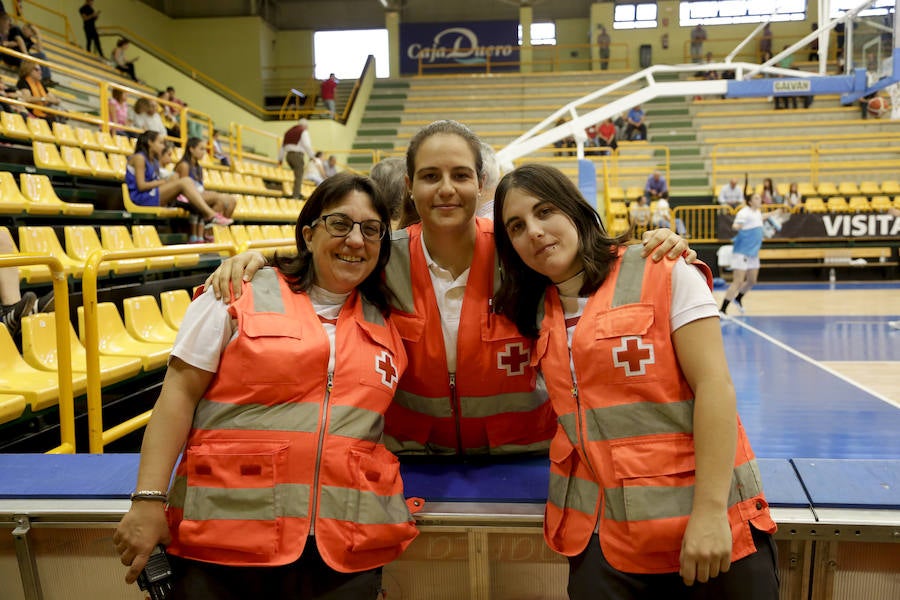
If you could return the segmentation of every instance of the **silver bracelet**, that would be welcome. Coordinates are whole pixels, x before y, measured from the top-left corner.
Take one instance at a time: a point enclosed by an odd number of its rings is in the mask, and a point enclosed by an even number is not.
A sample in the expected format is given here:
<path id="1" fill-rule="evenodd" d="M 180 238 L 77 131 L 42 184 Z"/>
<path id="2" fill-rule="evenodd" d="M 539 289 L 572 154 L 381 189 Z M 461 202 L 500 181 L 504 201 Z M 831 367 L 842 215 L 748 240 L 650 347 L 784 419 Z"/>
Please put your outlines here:
<path id="1" fill-rule="evenodd" d="M 129 496 L 132 502 L 138 500 L 148 500 L 166 503 L 168 499 L 167 497 L 167 493 L 159 490 L 137 490 Z"/>

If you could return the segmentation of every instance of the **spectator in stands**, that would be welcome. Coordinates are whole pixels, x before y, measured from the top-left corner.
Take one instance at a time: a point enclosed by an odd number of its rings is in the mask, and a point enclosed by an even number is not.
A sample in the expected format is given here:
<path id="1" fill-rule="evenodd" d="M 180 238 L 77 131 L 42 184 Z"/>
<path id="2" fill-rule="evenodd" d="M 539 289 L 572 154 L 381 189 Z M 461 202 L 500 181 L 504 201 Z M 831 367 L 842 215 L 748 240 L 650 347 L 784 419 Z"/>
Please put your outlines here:
<path id="1" fill-rule="evenodd" d="M 598 146 L 597 140 L 598 130 L 598 124 L 595 123 L 585 128 L 585 133 L 587 137 L 584 143 L 584 148 L 585 154 L 593 154 L 595 153 L 593 149 Z"/>
<path id="2" fill-rule="evenodd" d="M 38 299 L 33 292 L 20 293 L 19 276 L 17 267 L 0 268 L 0 323 L 5 325 L 10 335 L 14 338 L 20 330 L 22 317 L 31 314 Z M 13 241 L 7 229 L 4 227 L 0 229 L 0 254 L 14 254 L 14 246 Z"/>
<path id="3" fill-rule="evenodd" d="M 159 161 L 166 144 L 165 136 L 153 131 L 146 131 L 137 137 L 135 152 L 128 160 L 125 179 L 131 199 L 135 204 L 146 206 L 171 206 L 177 202 L 177 196 L 182 193 L 191 205 L 198 210 L 204 219 L 207 227 L 214 225 L 231 225 L 233 221 L 212 209 L 204 199 L 193 181 L 188 176 L 167 181 L 160 178 L 159 169 Z"/>
<path id="4" fill-rule="evenodd" d="M 134 107 L 133 126 L 139 129 L 154 131 L 165 138 L 168 132 L 156 107 L 156 103 L 152 100 L 141 96 L 135 103 Z"/>
<path id="5" fill-rule="evenodd" d="M 120 88 L 113 88 L 110 94 L 108 103 L 109 113 L 109 120 L 111 124 L 123 126 L 128 126 L 131 124 L 130 113 L 130 108 L 127 101 L 126 92 Z M 111 132 L 121 135 L 125 135 L 131 137 L 137 137 L 131 132 L 120 129 L 116 127 L 111 127 Z"/>
<path id="6" fill-rule="evenodd" d="M 135 72 L 134 63 L 141 57 L 126 58 L 125 53 L 130 46 L 130 41 L 126 38 L 120 38 L 117 42 L 114 50 L 112 54 L 112 59 L 117 70 L 128 75 L 134 81 L 138 81 Z"/>
<path id="7" fill-rule="evenodd" d="M 598 24 L 598 28 L 597 43 L 601 70 L 607 70 L 609 63 L 611 39 L 603 24 Z"/>
<path id="8" fill-rule="evenodd" d="M 175 175 L 179 178 L 188 178 L 193 182 L 207 204 L 216 212 L 227 218 L 232 218 L 236 206 L 236 200 L 234 196 L 205 189 L 203 181 L 203 169 L 200 162 L 207 153 L 207 147 L 200 138 L 192 137 L 187 140 L 183 155 L 175 167 Z M 202 228 L 192 234 L 196 239 L 192 241 L 203 241 Z"/>
<path id="9" fill-rule="evenodd" d="M 555 148 L 576 148 L 576 142 L 574 137 L 570 135 L 554 142 L 553 144 Z M 563 125 L 567 122 L 567 118 L 561 117 L 555 122 L 555 128 Z M 574 153 L 570 151 L 568 152 L 556 151 L 555 156 L 562 156 L 566 155 L 570 156 L 574 156 Z"/>
<path id="10" fill-rule="evenodd" d="M 339 83 L 334 73 L 331 73 L 328 78 L 321 83 L 320 88 L 320 96 L 328 111 L 331 119 L 335 119 L 335 105 L 336 89 Z"/>
<path id="11" fill-rule="evenodd" d="M 819 41 L 818 37 L 814 37 L 811 41 L 808 46 L 809 50 L 808 61 L 819 61 Z M 811 31 L 817 31 L 818 27 L 817 23 L 811 23 Z"/>
<path id="12" fill-rule="evenodd" d="M 212 150 L 213 158 L 221 164 L 228 167 L 231 166 L 229 155 L 225 152 L 219 139 L 219 132 L 215 129 L 212 130 Z"/>
<path id="13" fill-rule="evenodd" d="M 166 99 L 176 104 L 181 107 L 187 106 L 187 104 L 176 96 L 174 86 L 168 86 L 165 91 L 166 91 Z"/>
<path id="14" fill-rule="evenodd" d="M 729 183 L 721 188 L 718 197 L 718 203 L 724 206 L 728 206 L 732 208 L 736 208 L 744 203 L 744 198 L 745 198 L 743 189 L 739 187 L 737 178 L 731 178 Z"/>
<path id="15" fill-rule="evenodd" d="M 335 155 L 330 155 L 324 165 L 326 177 L 331 177 L 339 172 L 338 164 L 337 163 L 337 159 Z"/>
<path id="16" fill-rule="evenodd" d="M 710 68 L 709 70 L 705 71 L 699 72 L 699 74 L 703 79 L 710 80 L 715 80 L 720 78 L 719 73 L 715 70 Z M 705 58 L 705 64 L 709 65 L 713 64 L 714 61 L 712 52 L 707 52 Z"/>
<path id="17" fill-rule="evenodd" d="M 699 22 L 691 31 L 690 42 L 691 61 L 694 63 L 700 63 L 703 55 L 703 45 L 707 38 L 707 33 Z"/>
<path id="18" fill-rule="evenodd" d="M 406 180 L 406 165 L 404 159 L 400 157 L 388 157 L 381 160 L 372 167 L 370 174 L 383 195 L 389 207 L 391 227 L 393 231 L 401 229 L 410 223 L 403 224 L 403 215 L 410 210 L 406 205 L 411 205 L 411 210 L 415 211 L 414 205 L 409 201 L 410 195 L 407 190 Z M 417 221 L 418 217 L 416 212 L 415 218 L 412 222 Z"/>
<path id="19" fill-rule="evenodd" d="M 647 124 L 645 120 L 645 114 L 640 105 L 636 105 L 628 112 L 626 120 L 627 123 L 625 133 L 625 139 L 630 141 L 637 140 L 647 140 Z"/>
<path id="20" fill-rule="evenodd" d="M 731 265 L 733 273 L 733 280 L 726 293 L 720 309 L 721 313 L 725 316 L 729 305 L 732 301 L 743 315 L 744 309 L 742 302 L 743 298 L 757 282 L 759 267 L 759 251 L 761 247 L 764 235 L 762 215 L 760 208 L 763 200 L 759 194 L 753 194 L 748 205 L 740 209 L 736 215 L 732 226 L 734 230 L 738 232 L 733 241 L 734 250 L 732 256 Z"/>
<path id="21" fill-rule="evenodd" d="M 304 199 L 301 191 L 304 174 L 304 156 L 311 159 L 315 156 L 308 127 L 309 123 L 306 118 L 302 118 L 284 134 L 278 157 L 279 164 L 286 159 L 294 174 L 294 180 L 292 194 L 293 198 Z"/>
<path id="22" fill-rule="evenodd" d="M 164 148 L 160 156 L 159 163 L 159 178 L 165 180 L 169 180 L 173 178 L 175 174 L 174 165 L 175 165 L 174 152 L 174 144 L 166 140 Z"/>
<path id="23" fill-rule="evenodd" d="M 23 101 L 46 107 L 57 107 L 60 103 L 60 99 L 46 90 L 41 81 L 41 67 L 36 63 L 29 61 L 23 61 L 19 68 L 19 78 L 16 85 L 20 97 Z M 49 122 L 62 121 L 61 117 L 55 116 L 37 108 L 29 109 L 33 116 L 45 119 Z"/>
<path id="24" fill-rule="evenodd" d="M 785 198 L 785 203 L 788 208 L 793 208 L 798 207 L 802 205 L 802 198 L 798 190 L 798 184 L 795 182 L 791 182 L 789 186 L 788 194 Z"/>
<path id="25" fill-rule="evenodd" d="M 656 170 L 647 179 L 644 189 L 644 197 L 650 202 L 656 201 L 662 199 L 668 199 L 669 195 L 666 179 L 662 176 L 660 171 Z"/>
<path id="26" fill-rule="evenodd" d="M 784 197 L 778 193 L 776 187 L 771 178 L 765 178 L 763 181 L 763 185 L 761 193 L 762 203 L 766 205 L 771 204 L 780 204 L 784 202 Z"/>
<path id="27" fill-rule="evenodd" d="M 732 598 L 772 600 L 778 596 L 777 552 L 771 535 L 776 530 L 757 474 L 753 452 L 739 420 L 714 301 L 708 285 L 713 276 L 705 265 L 699 272 L 680 261 L 648 262 L 610 236 L 571 180 L 552 167 L 534 164 L 520 167 L 500 181 L 497 196 L 495 237 L 503 278 L 494 305 L 536 349 L 531 358 L 541 368 L 559 424 L 551 445 L 551 482 L 544 520 L 545 539 L 553 550 L 569 556 L 568 597 L 573 600 L 595 599 Z"/>
<path id="28" fill-rule="evenodd" d="M 501 177 L 501 168 L 495 151 L 492 146 L 483 141 L 481 142 L 482 164 L 482 188 L 476 209 L 476 216 L 484 218 L 493 219 L 493 213 L 494 193 Z"/>
<path id="29" fill-rule="evenodd" d="M 632 227 L 633 233 L 639 234 L 650 226 L 652 214 L 650 206 L 650 202 L 647 196 L 643 195 L 638 198 L 629 204 L 629 220 Z"/>
<path id="30" fill-rule="evenodd" d="M 100 41 L 100 37 L 96 28 L 96 23 L 101 11 L 93 9 L 94 0 L 85 0 L 85 4 L 80 7 L 79 12 L 83 22 L 83 26 L 86 39 L 86 51 L 90 54 L 92 42 L 95 45 L 98 53 L 102 58 L 104 56 Z"/>
<path id="31" fill-rule="evenodd" d="M 651 215 L 651 225 L 656 228 L 670 228 L 675 230 L 677 234 L 684 237 L 687 233 L 682 219 L 675 217 L 675 227 L 671 228 L 672 214 L 668 201 L 664 198 L 657 201 L 656 206 Z"/>
<path id="32" fill-rule="evenodd" d="M 23 118 L 27 118 L 29 114 L 28 110 L 22 106 L 5 102 L 0 102 L 0 109 L 7 112 L 20 114 Z M 16 87 L 4 84 L 5 83 L 0 82 L 0 97 L 17 100 L 21 100 L 20 96 Z"/>
<path id="33" fill-rule="evenodd" d="M 42 46 L 42 40 L 38 29 L 30 23 L 26 23 L 22 27 L 21 31 L 24 42 L 27 49 L 27 53 L 34 57 L 45 61 L 48 60 Z M 41 64 L 42 74 L 42 83 L 48 88 L 57 86 L 57 82 L 52 79 L 52 70 L 47 66 Z"/>
<path id="34" fill-rule="evenodd" d="M 382 588 L 382 566 L 399 556 L 418 534 L 409 510 L 422 502 L 404 499 L 397 458 L 385 448 L 384 417 L 407 363 L 403 342 L 392 319 L 383 275 L 390 252 L 387 206 L 370 179 L 345 172 L 317 187 L 296 220 L 297 255 L 278 260 L 277 270 L 266 269 L 245 285 L 243 298 L 225 306 L 207 291 L 189 305 L 172 352 L 163 386 L 144 435 L 135 495 L 113 538 L 129 583 L 134 582 L 155 546 L 164 542 L 173 558 L 172 598 L 258 598 L 302 598 L 374 600 Z M 182 456 L 172 487 L 169 478 L 181 452 Z"/>
<path id="35" fill-rule="evenodd" d="M 180 130 L 178 120 L 178 114 L 170 105 L 166 103 L 169 99 L 169 94 L 165 91 L 159 91 L 157 94 L 157 100 L 155 103 L 155 107 L 166 130 L 168 135 L 174 137 L 180 137 Z"/>
<path id="36" fill-rule="evenodd" d="M 617 137 L 617 129 L 612 119 L 613 118 L 608 118 L 599 125 L 596 141 L 599 147 L 608 147 L 614 151 L 618 148 Z"/>
<path id="37" fill-rule="evenodd" d="M 322 151 L 316 151 L 313 157 L 309 161 L 304 170 L 304 179 L 311 182 L 316 185 L 319 185 L 326 177 L 324 162 L 322 158 L 323 154 Z"/>
<path id="38" fill-rule="evenodd" d="M 767 55 L 767 54 L 771 56 L 772 48 L 772 43 L 773 37 L 770 24 L 768 22 L 762 30 L 760 39 L 759 41 L 758 54 L 761 58 Z"/>
<path id="39" fill-rule="evenodd" d="M 22 53 L 27 55 L 27 48 L 21 30 L 17 27 L 13 25 L 10 15 L 3 12 L 0 16 L 0 45 L 4 48 Z M 18 69 L 22 63 L 22 59 L 5 53 L 0 53 L 0 59 L 4 64 L 13 69 Z"/>

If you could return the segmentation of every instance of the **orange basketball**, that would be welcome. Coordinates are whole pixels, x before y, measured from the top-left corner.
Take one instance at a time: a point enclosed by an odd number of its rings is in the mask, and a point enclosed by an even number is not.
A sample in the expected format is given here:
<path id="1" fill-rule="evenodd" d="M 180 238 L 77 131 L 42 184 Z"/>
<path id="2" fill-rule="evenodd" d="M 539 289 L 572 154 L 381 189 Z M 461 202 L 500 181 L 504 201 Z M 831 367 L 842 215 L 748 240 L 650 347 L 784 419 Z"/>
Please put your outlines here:
<path id="1" fill-rule="evenodd" d="M 886 113 L 889 109 L 889 105 L 887 99 L 882 97 L 875 97 L 868 101 L 867 107 L 867 111 L 870 116 L 880 117 Z"/>

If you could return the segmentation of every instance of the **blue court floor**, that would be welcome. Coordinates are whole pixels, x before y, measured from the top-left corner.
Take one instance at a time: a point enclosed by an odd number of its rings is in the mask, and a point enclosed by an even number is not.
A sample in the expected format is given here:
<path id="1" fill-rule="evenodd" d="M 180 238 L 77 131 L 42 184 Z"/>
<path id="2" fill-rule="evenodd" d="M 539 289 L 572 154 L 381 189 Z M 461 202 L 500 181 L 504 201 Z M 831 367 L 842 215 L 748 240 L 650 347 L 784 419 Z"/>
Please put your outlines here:
<path id="1" fill-rule="evenodd" d="M 881 396 L 858 385 L 824 365 L 819 361 L 900 361 L 900 331 L 887 327 L 891 317 L 789 316 L 733 317 L 722 322 L 722 331 L 731 374 L 737 392 L 739 412 L 757 456 L 763 458 L 900 459 L 900 409 Z"/>

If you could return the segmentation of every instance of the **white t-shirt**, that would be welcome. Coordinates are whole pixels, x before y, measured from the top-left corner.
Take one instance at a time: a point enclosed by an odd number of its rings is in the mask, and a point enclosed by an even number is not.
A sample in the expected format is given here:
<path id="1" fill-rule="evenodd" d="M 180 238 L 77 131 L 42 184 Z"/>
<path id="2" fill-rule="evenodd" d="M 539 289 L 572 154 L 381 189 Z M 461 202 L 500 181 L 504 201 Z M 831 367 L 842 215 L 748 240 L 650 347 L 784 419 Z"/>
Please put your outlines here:
<path id="1" fill-rule="evenodd" d="M 217 372 L 221 356 L 227 345 L 237 336 L 237 329 L 225 303 L 216 299 L 211 289 L 207 289 L 204 293 L 190 304 L 186 312 L 170 355 L 179 358 L 191 366 L 213 373 Z M 316 312 L 322 319 L 336 320 L 349 294 L 335 294 L 313 285 L 308 291 L 310 299 Z M 328 336 L 330 345 L 329 373 L 334 371 L 336 325 L 323 321 L 323 328 Z"/>
<path id="2" fill-rule="evenodd" d="M 741 225 L 740 230 L 745 230 L 752 229 L 763 226 L 762 212 L 758 209 L 755 209 L 749 206 L 746 206 L 738 211 L 733 222 L 733 225 Z"/>
<path id="3" fill-rule="evenodd" d="M 459 326 L 462 304 L 470 268 L 466 269 L 460 276 L 454 279 L 451 272 L 437 264 L 429 254 L 424 241 L 424 236 L 420 236 L 425 259 L 428 267 L 430 276 L 441 318 L 441 323 L 444 341 L 448 372 L 456 373 L 456 352 Z"/>

